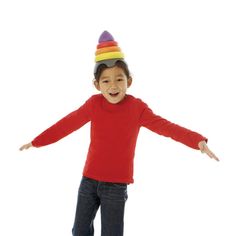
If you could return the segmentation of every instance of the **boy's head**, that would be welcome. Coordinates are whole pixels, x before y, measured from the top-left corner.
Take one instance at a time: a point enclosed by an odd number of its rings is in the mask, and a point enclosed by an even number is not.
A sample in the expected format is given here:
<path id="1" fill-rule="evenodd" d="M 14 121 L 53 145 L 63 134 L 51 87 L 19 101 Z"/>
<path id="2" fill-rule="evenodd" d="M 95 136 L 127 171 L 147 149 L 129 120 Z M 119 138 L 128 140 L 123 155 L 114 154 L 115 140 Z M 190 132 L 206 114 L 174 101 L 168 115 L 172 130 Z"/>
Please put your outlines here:
<path id="1" fill-rule="evenodd" d="M 95 59 L 96 63 L 94 73 L 95 78 L 94 83 L 95 87 L 99 90 L 108 101 L 109 102 L 115 104 L 119 102 L 124 99 L 126 92 L 127 88 L 131 86 L 132 80 L 128 67 L 124 59 L 124 55 L 119 47 L 117 43 L 109 32 L 104 31 L 99 39 L 99 43 L 97 46 L 96 57 Z"/>

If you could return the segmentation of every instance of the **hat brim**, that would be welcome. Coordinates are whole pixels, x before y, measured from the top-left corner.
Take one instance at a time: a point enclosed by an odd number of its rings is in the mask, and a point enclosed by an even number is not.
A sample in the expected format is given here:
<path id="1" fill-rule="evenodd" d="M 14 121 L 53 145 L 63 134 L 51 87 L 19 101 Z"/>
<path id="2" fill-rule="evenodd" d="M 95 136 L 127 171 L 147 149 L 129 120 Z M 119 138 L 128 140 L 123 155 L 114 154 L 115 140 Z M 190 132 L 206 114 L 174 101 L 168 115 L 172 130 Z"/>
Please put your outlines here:
<path id="1" fill-rule="evenodd" d="M 104 65 L 105 65 L 109 68 L 115 66 L 116 62 L 118 61 L 122 61 L 126 63 L 124 60 L 125 59 L 119 58 L 115 59 L 104 60 L 100 61 L 95 64 L 94 73 L 95 74 L 96 74 L 98 67 L 103 64 Z"/>

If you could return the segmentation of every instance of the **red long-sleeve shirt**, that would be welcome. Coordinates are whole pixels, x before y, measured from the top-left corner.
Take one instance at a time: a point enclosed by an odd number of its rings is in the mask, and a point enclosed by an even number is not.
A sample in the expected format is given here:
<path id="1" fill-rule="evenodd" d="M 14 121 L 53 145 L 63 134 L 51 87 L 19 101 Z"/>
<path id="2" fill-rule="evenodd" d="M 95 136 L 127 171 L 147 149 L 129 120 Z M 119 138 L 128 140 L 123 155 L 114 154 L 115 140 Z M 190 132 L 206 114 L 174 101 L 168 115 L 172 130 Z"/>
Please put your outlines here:
<path id="1" fill-rule="evenodd" d="M 104 98 L 102 94 L 91 96 L 79 109 L 70 113 L 38 136 L 32 141 L 32 145 L 36 147 L 44 146 L 56 142 L 91 121 L 91 140 L 83 173 L 83 175 L 100 181 L 110 182 L 133 183 L 133 162 L 136 143 L 140 127 L 145 127 L 159 134 L 173 139 L 195 149 L 198 149 L 198 143 L 206 138 L 197 133 L 170 122 L 159 116 L 154 114 L 150 108 L 143 101 L 128 94 L 119 104 L 111 104 Z"/>

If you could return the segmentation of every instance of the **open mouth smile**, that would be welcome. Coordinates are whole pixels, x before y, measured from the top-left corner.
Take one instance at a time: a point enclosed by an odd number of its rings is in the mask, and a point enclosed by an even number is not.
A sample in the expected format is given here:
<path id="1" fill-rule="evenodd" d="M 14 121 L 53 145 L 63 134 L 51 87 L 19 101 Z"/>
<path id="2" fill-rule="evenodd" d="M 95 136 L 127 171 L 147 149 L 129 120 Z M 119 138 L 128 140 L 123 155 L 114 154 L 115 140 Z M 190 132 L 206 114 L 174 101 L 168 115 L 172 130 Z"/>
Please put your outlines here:
<path id="1" fill-rule="evenodd" d="M 119 92 L 115 93 L 109 93 L 110 96 L 114 97 L 118 96 Z"/>

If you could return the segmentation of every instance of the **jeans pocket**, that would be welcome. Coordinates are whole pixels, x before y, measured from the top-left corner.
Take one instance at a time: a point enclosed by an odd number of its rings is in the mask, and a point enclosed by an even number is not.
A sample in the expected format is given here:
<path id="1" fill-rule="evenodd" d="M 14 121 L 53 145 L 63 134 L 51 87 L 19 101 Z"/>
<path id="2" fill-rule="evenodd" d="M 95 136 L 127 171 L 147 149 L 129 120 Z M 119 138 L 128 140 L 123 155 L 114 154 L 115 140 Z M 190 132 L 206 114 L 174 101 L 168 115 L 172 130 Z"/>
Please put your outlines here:
<path id="1" fill-rule="evenodd" d="M 105 183 L 103 187 L 103 191 L 104 195 L 103 196 L 107 199 L 113 200 L 116 201 L 126 201 L 128 197 L 127 190 L 127 184 L 121 183 Z"/>
<path id="2" fill-rule="evenodd" d="M 95 192 L 96 192 L 96 183 L 94 183 L 95 181 L 86 177 L 83 177 L 80 184 L 79 190 L 79 194 L 85 196 L 89 196 Z"/>

